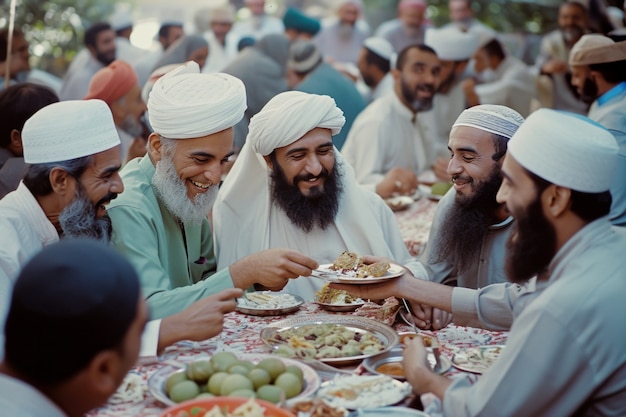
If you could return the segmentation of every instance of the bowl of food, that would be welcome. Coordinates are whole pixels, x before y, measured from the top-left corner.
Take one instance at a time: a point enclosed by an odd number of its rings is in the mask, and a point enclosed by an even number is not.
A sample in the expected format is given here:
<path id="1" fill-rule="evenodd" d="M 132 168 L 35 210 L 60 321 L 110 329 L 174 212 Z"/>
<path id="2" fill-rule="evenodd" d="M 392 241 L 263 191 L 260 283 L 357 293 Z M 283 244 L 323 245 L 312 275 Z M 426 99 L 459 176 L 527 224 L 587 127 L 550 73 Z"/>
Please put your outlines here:
<path id="1" fill-rule="evenodd" d="M 294 414 L 271 403 L 263 400 L 231 397 L 215 397 L 211 398 L 201 398 L 187 401 L 170 407 L 161 414 L 161 417 L 190 417 L 194 416 L 205 417 L 295 417 Z"/>
<path id="2" fill-rule="evenodd" d="M 397 346 L 389 351 L 366 359 L 363 361 L 363 365 L 371 374 L 386 375 L 402 381 L 405 380 L 404 368 L 402 363 L 403 357 L 403 346 Z M 448 371 L 452 365 L 450 359 L 443 355 L 440 355 L 441 367 L 437 373 L 442 374 Z M 427 348 L 428 353 L 427 358 L 432 370 L 436 361 L 431 349 Z"/>
<path id="3" fill-rule="evenodd" d="M 288 404 L 305 399 L 313 395 L 320 385 L 320 377 L 311 367 L 301 362 L 268 354 L 242 354 L 236 355 L 231 352 L 218 352 L 209 357 L 185 363 L 183 367 L 171 365 L 164 366 L 152 374 L 148 381 L 149 391 L 156 399 L 167 405 L 171 405 L 198 398 L 217 396 L 245 398 L 253 397 L 277 404 L 284 397 Z"/>
<path id="4" fill-rule="evenodd" d="M 322 308 L 329 311 L 338 312 L 348 312 L 356 310 L 359 307 L 365 304 L 365 301 L 360 298 L 353 296 L 345 290 L 331 289 L 328 283 L 325 283 L 320 290 L 315 293 L 315 302 Z"/>

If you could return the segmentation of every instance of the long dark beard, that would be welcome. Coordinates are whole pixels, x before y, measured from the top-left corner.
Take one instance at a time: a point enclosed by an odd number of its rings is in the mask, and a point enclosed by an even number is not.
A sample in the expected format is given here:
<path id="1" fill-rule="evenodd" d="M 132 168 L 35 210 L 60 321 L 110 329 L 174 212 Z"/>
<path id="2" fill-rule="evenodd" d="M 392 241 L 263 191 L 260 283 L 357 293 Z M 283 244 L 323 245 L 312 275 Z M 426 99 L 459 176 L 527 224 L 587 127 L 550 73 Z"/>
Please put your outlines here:
<path id="1" fill-rule="evenodd" d="M 517 216 L 513 228 L 506 245 L 506 256 L 505 271 L 508 279 L 515 283 L 524 283 L 534 276 L 544 271 L 548 266 L 556 251 L 556 232 L 553 225 L 547 220 L 542 210 L 540 195 L 528 207 L 522 216 Z"/>
<path id="2" fill-rule="evenodd" d="M 483 240 L 489 230 L 490 225 L 494 220 L 493 215 L 499 206 L 495 197 L 502 181 L 499 165 L 495 164 L 487 179 L 477 184 L 473 193 L 467 197 L 457 194 L 454 202 L 443 223 L 438 240 L 438 247 L 434 252 L 438 256 L 431 261 L 437 262 L 445 262 L 455 266 L 453 271 L 456 275 L 464 273 L 474 262 L 479 255 Z"/>
<path id="3" fill-rule="evenodd" d="M 580 95 L 580 98 L 584 103 L 589 104 L 593 103 L 598 96 L 598 88 L 596 84 L 593 80 L 588 77 L 586 77 L 583 84 L 582 91 Z"/>
<path id="4" fill-rule="evenodd" d="M 427 84 L 423 83 L 418 85 L 415 89 L 411 89 L 402 79 L 401 84 L 401 92 L 403 97 L 412 107 L 413 111 L 418 112 L 426 111 L 432 109 L 433 96 L 423 99 L 419 99 L 417 91 L 419 89 L 426 89 L 433 93 L 435 92 L 435 86 L 432 84 Z"/>
<path id="5" fill-rule="evenodd" d="M 63 238 L 88 238 L 108 243 L 110 242 L 112 229 L 111 220 L 107 214 L 98 219 L 97 214 L 96 207 L 117 197 L 117 194 L 108 194 L 95 205 L 90 201 L 82 185 L 77 182 L 76 196 L 61 212 L 59 216 L 59 222 L 63 231 Z"/>
<path id="6" fill-rule="evenodd" d="M 299 181 L 305 181 L 314 177 L 313 175 L 295 176 L 292 186 L 287 179 L 284 172 L 277 162 L 273 161 L 274 168 L 271 175 L 273 181 L 272 194 L 274 203 L 283 210 L 292 223 L 308 233 L 316 226 L 324 230 L 334 222 L 339 206 L 342 189 L 341 179 L 342 175 L 341 167 L 336 163 L 330 172 L 324 168 L 319 176 L 325 179 L 323 186 L 311 189 L 309 195 L 303 195 L 297 185 Z"/>

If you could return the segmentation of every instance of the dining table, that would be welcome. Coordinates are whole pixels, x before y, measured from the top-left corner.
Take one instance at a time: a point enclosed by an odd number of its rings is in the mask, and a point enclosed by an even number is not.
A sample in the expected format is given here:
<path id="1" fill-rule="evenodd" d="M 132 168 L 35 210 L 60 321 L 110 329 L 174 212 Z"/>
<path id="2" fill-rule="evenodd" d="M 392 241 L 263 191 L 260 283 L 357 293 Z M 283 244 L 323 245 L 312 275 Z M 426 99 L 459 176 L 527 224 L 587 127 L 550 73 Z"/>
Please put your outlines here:
<path id="1" fill-rule="evenodd" d="M 148 390 L 148 383 L 150 376 L 164 366 L 171 366 L 171 363 L 182 363 L 210 357 L 215 352 L 228 351 L 238 354 L 271 354 L 271 347 L 264 343 L 260 336 L 261 330 L 277 321 L 298 315 L 339 314 L 353 314 L 349 312 L 341 313 L 334 313 L 323 310 L 321 306 L 314 302 L 304 302 L 297 311 L 289 315 L 271 316 L 261 316 L 244 314 L 236 311 L 225 315 L 223 329 L 220 334 L 208 340 L 198 342 L 181 341 L 165 349 L 157 361 L 136 366 L 130 370 L 129 375 L 135 385 L 135 393 L 132 398 L 121 398 L 116 394 L 103 406 L 88 413 L 89 417 L 111 417 L 134 416 L 140 417 L 159 416 L 168 406 L 157 400 Z M 441 346 L 441 354 L 451 359 L 456 352 L 465 348 L 489 345 L 505 345 L 508 333 L 461 326 L 451 325 L 437 331 L 427 330 L 421 332 L 437 339 Z M 452 378 L 464 376 L 476 378 L 473 374 L 451 367 L 443 374 Z M 398 316 L 392 328 L 398 332 L 406 332 L 411 330 L 410 326 Z M 356 373 L 369 373 L 361 366 L 352 366 L 348 368 Z M 329 376 L 328 372 L 320 372 L 321 380 L 327 380 Z M 409 404 L 407 399 L 403 404 Z"/>

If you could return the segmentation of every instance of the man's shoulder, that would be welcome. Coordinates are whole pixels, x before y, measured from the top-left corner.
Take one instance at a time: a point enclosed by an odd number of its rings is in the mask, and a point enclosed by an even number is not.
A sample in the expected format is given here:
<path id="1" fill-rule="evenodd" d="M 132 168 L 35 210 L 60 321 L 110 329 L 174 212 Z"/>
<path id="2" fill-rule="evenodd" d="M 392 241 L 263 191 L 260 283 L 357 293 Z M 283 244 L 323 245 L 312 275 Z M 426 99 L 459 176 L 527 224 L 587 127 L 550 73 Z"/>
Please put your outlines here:
<path id="1" fill-rule="evenodd" d="M 116 199 L 112 200 L 108 208 L 110 210 L 121 206 L 134 207 L 140 209 L 153 208 L 157 202 L 156 196 L 152 187 L 150 175 L 142 166 L 141 162 L 143 158 L 138 158 L 128 162 L 121 172 L 121 176 L 124 184 L 124 191 Z"/>

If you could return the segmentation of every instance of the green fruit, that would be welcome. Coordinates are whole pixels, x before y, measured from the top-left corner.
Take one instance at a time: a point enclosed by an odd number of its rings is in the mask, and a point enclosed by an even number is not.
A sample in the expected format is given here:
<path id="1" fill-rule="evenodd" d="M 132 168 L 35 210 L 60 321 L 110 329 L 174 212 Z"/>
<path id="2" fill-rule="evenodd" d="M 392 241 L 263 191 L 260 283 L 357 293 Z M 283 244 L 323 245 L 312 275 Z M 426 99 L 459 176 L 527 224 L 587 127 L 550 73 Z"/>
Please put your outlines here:
<path id="1" fill-rule="evenodd" d="M 211 376 L 208 382 L 208 392 L 209 392 L 215 395 L 220 395 L 221 387 L 223 381 L 230 375 L 225 372 L 217 372 Z"/>
<path id="2" fill-rule="evenodd" d="M 178 383 L 183 381 L 188 380 L 188 379 L 185 372 L 183 371 L 179 371 L 172 373 L 167 379 L 165 385 L 165 390 L 168 396 L 170 392 L 172 387 Z"/>
<path id="3" fill-rule="evenodd" d="M 274 358 L 266 358 L 259 362 L 255 367 L 266 370 L 270 376 L 272 381 L 286 370 L 286 366 L 284 364 L 280 359 Z"/>
<path id="4" fill-rule="evenodd" d="M 276 386 L 281 388 L 285 393 L 286 398 L 289 399 L 294 397 L 298 395 L 302 391 L 303 385 L 302 380 L 298 376 L 294 374 L 289 372 L 285 372 L 277 377 L 274 383 Z"/>
<path id="5" fill-rule="evenodd" d="M 231 352 L 218 352 L 213 355 L 210 359 L 211 364 L 213 365 L 214 370 L 218 371 L 223 372 L 227 371 L 229 367 L 238 362 L 237 357 Z"/>
<path id="6" fill-rule="evenodd" d="M 255 389 L 257 389 L 262 386 L 270 383 L 271 379 L 269 374 L 266 370 L 259 368 L 255 368 L 250 371 L 247 376 L 252 382 Z"/>
<path id="7" fill-rule="evenodd" d="M 172 401 L 179 403 L 196 397 L 200 392 L 197 384 L 194 381 L 186 380 L 175 384 L 171 389 L 169 396 Z"/>
<path id="8" fill-rule="evenodd" d="M 209 360 L 201 360 L 188 364 L 186 372 L 188 378 L 195 381 L 199 383 L 206 383 L 210 377 L 214 372 L 213 367 Z"/>
<path id="9" fill-rule="evenodd" d="M 431 194 L 436 195 L 444 195 L 452 186 L 452 184 L 448 182 L 439 182 L 434 184 L 433 184 L 431 188 Z"/>
<path id="10" fill-rule="evenodd" d="M 281 395 L 284 395 L 284 391 L 281 388 L 274 385 L 265 385 L 261 387 L 256 391 L 258 398 L 271 402 L 275 404 L 279 403 L 281 399 Z"/>
<path id="11" fill-rule="evenodd" d="M 238 364 L 244 366 L 248 369 L 248 371 L 252 370 L 255 366 L 256 365 L 252 362 L 248 360 L 240 360 Z"/>
<path id="12" fill-rule="evenodd" d="M 245 389 L 239 389 L 234 391 L 229 394 L 230 397 L 253 398 L 257 396 L 253 390 Z"/>
<path id="13" fill-rule="evenodd" d="M 216 396 L 208 392 L 202 392 L 195 398 L 212 398 Z"/>
<path id="14" fill-rule="evenodd" d="M 245 376 L 238 374 L 231 374 L 222 381 L 220 392 L 220 395 L 224 396 L 228 396 L 232 392 L 237 390 L 246 389 L 253 390 L 254 387 L 251 381 Z"/>
<path id="15" fill-rule="evenodd" d="M 245 366 L 239 363 L 233 365 L 228 369 L 228 373 L 233 374 L 247 375 L 249 373 L 249 369 Z"/>
<path id="16" fill-rule="evenodd" d="M 286 368 L 286 372 L 292 373 L 293 374 L 297 376 L 302 382 L 304 379 L 304 377 L 302 369 L 299 366 L 295 365 L 288 365 Z"/>

